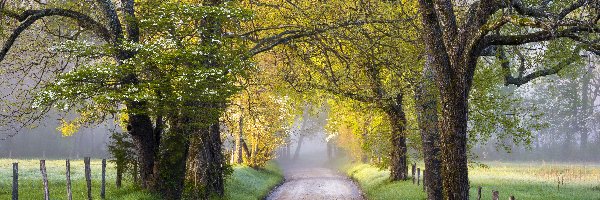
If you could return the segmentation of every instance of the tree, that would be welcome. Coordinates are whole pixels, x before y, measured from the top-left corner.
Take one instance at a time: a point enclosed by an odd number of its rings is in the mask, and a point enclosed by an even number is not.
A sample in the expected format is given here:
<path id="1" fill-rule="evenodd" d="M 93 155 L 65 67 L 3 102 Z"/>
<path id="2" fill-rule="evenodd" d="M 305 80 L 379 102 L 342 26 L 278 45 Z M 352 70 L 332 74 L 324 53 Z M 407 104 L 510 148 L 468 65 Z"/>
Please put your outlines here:
<path id="1" fill-rule="evenodd" d="M 593 105 L 597 98 L 598 86 L 598 71 L 593 67 L 598 57 L 586 52 L 574 52 L 568 48 L 567 52 L 555 51 L 544 52 L 544 64 L 549 65 L 565 62 L 569 60 L 573 61 L 568 68 L 563 69 L 555 76 L 548 76 L 543 79 L 536 80 L 535 84 L 526 87 L 531 95 L 523 95 L 526 101 L 539 105 L 539 112 L 546 114 L 540 118 L 553 126 L 539 132 L 534 145 L 534 155 L 542 159 L 573 161 L 591 160 L 590 153 L 595 152 L 593 146 L 589 146 L 588 138 L 593 131 L 593 125 L 597 111 Z M 553 41 L 548 44 L 549 48 L 555 50 L 559 49 L 564 51 L 565 41 Z M 520 65 L 520 62 L 514 61 L 514 65 Z M 525 62 L 527 67 L 527 60 L 523 59 Z"/>
<path id="2" fill-rule="evenodd" d="M 410 79 L 410 75 L 401 75 L 413 73 L 411 66 L 417 66 L 418 51 L 412 42 L 417 40 L 411 36 L 415 28 L 408 23 L 388 23 L 392 21 L 402 22 L 409 18 L 411 14 L 396 12 L 394 8 L 406 12 L 412 12 L 408 5 L 385 2 L 359 3 L 355 9 L 351 3 L 344 1 L 334 1 L 320 4 L 323 8 L 334 7 L 340 8 L 335 10 L 304 8 L 310 6 L 310 2 L 300 2 L 292 5 L 298 12 L 282 12 L 283 18 L 297 19 L 289 27 L 299 27 L 309 30 L 319 20 L 330 21 L 321 17 L 325 15 L 334 17 L 339 21 L 380 21 L 380 23 L 370 23 L 358 26 L 344 27 L 334 31 L 321 32 L 296 39 L 284 47 L 280 48 L 283 53 L 280 58 L 286 60 L 288 68 L 283 69 L 283 74 L 294 89 L 304 91 L 319 90 L 323 92 L 371 104 L 385 112 L 392 126 L 389 142 L 395 145 L 390 151 L 391 159 L 391 180 L 397 180 L 406 179 L 408 170 L 407 162 L 406 131 L 407 122 L 404 105 L 404 87 L 409 87 L 402 79 Z M 350 12 L 357 13 L 352 17 L 346 17 L 336 12 Z M 301 69 L 293 69 L 298 65 L 307 66 Z M 391 58 L 403 58 L 402 63 Z"/>
<path id="3" fill-rule="evenodd" d="M 531 2 L 524 2 L 519 0 L 507 2 L 503 1 L 487 0 L 477 1 L 468 5 L 465 12 L 456 11 L 454 2 L 447 0 L 419 0 L 421 20 L 424 28 L 423 33 L 427 54 L 433 57 L 433 68 L 436 74 L 436 81 L 440 94 L 440 102 L 442 106 L 440 126 L 441 137 L 440 139 L 442 164 L 443 192 L 445 199 L 469 199 L 469 186 L 467 162 L 467 128 L 468 98 L 478 58 L 485 49 L 491 46 L 515 45 L 552 40 L 558 38 L 568 38 L 577 41 L 591 51 L 598 51 L 597 45 L 587 39 L 599 31 L 598 22 L 597 4 L 587 0 L 561 2 L 549 5 L 550 1 L 545 1 L 538 7 L 531 6 Z M 501 31 L 509 27 L 520 29 L 520 33 Z M 585 14 L 584 18 L 575 18 L 575 13 Z M 534 78 L 544 75 L 532 73 Z M 527 83 L 528 79 L 519 82 Z"/>
<path id="4" fill-rule="evenodd" d="M 270 61 L 273 59 L 267 54 L 257 56 L 257 64 L 247 71 L 248 75 L 242 79 L 240 79 L 238 84 L 243 87 L 242 91 L 232 97 L 225 113 L 223 117 L 226 125 L 231 131 L 235 139 L 234 158 L 234 162 L 240 164 L 245 164 L 255 168 L 262 167 L 270 160 L 275 158 L 275 152 L 278 148 L 286 143 L 285 138 L 289 137 L 289 130 L 291 127 L 293 116 L 296 112 L 297 107 L 294 100 L 289 96 L 293 96 L 291 89 L 287 88 L 282 78 L 278 76 L 276 67 Z"/>
<path id="5" fill-rule="evenodd" d="M 26 10 L 19 13 L 9 10 L 4 7 L 2 9 L 3 16 L 7 16 L 14 20 L 18 21 L 19 25 L 15 28 L 5 42 L 0 53 L 0 62 L 3 61 L 8 52 L 21 34 L 39 20 L 54 16 L 59 16 L 65 19 L 74 20 L 82 28 L 91 31 L 106 44 L 114 49 L 108 57 L 112 57 L 117 63 L 121 63 L 125 60 L 134 56 L 135 52 L 126 51 L 121 45 L 125 42 L 135 42 L 139 41 L 139 28 L 136 20 L 133 0 L 125 0 L 121 2 L 123 6 L 122 15 L 125 16 L 125 24 L 120 19 L 113 2 L 106 0 L 97 0 L 93 7 L 97 9 L 105 17 L 107 25 L 103 24 L 91 16 L 75 10 L 58 8 L 46 8 L 37 10 L 33 9 Z M 145 187 L 150 184 L 157 146 L 153 135 L 154 129 L 149 116 L 145 112 L 145 102 L 141 102 L 133 100 L 127 100 L 123 103 L 131 110 L 138 110 L 134 113 L 130 113 L 127 129 L 134 141 L 140 156 L 142 185 Z M 138 84 L 138 78 L 133 74 L 123 76 L 121 81 L 124 84 Z M 126 29 L 127 34 L 125 37 L 122 30 Z"/>
<path id="6" fill-rule="evenodd" d="M 186 172 L 202 175 L 199 184 L 194 184 L 191 194 L 205 197 L 223 194 L 223 181 L 227 171 L 227 166 L 223 159 L 218 120 L 229 97 L 239 90 L 233 83 L 242 73 L 247 64 L 241 59 L 247 50 L 237 42 L 239 38 L 224 37 L 221 31 L 249 16 L 234 4 L 225 5 L 218 2 L 211 4 L 159 2 L 138 2 L 135 7 L 133 1 L 121 1 L 123 13 L 118 16 L 113 1 L 99 1 L 92 4 L 105 13 L 107 26 L 80 12 L 67 9 L 53 8 L 37 10 L 28 10 L 19 15 L 7 10 L 2 12 L 22 21 L 5 43 L 5 54 L 22 31 L 41 18 L 56 15 L 74 19 L 85 29 L 92 29 L 105 43 L 95 44 L 88 41 L 67 40 L 54 50 L 70 53 L 78 57 L 92 58 L 90 62 L 78 66 L 59 76 L 53 81 L 45 84 L 42 91 L 32 100 L 34 107 L 41 110 L 53 106 L 80 113 L 84 121 L 103 120 L 102 115 L 119 113 L 127 123 L 127 129 L 137 147 L 138 155 L 141 161 L 140 170 L 143 187 L 159 192 L 167 199 L 181 199 Z M 197 165 L 185 166 L 189 156 Z M 141 21 L 136 18 L 135 14 L 142 15 Z M 123 28 L 121 17 L 125 23 Z"/>

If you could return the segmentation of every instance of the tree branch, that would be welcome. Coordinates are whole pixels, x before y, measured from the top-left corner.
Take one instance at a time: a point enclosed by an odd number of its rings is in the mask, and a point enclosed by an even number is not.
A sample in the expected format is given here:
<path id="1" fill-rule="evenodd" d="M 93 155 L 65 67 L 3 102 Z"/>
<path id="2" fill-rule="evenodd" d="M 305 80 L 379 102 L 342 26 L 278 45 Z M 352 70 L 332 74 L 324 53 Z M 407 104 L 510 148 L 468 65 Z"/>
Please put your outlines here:
<path id="1" fill-rule="evenodd" d="M 132 0 L 121 0 L 121 4 L 123 5 L 123 12 L 125 17 L 125 21 L 127 25 L 126 29 L 127 33 L 127 37 L 128 41 L 136 43 L 139 42 L 139 28 L 137 20 L 135 15 L 134 8 L 134 1 Z"/>
<path id="2" fill-rule="evenodd" d="M 109 27 L 112 38 L 111 39 L 113 46 L 119 46 L 119 45 L 122 41 L 123 37 L 123 33 L 121 23 L 119 19 L 113 3 L 109 0 L 97 0 L 97 1 L 101 6 L 103 10 L 105 15 L 108 19 Z"/>
<path id="3" fill-rule="evenodd" d="M 349 21 L 342 22 L 337 24 L 327 25 L 321 28 L 316 28 L 309 30 L 287 30 L 277 34 L 260 40 L 250 51 L 249 56 L 257 55 L 263 52 L 268 51 L 279 45 L 289 43 L 293 40 L 311 36 L 322 33 L 342 28 L 350 27 L 355 26 L 360 26 L 368 24 L 378 24 L 393 23 L 397 23 L 407 20 L 405 19 L 401 20 L 379 20 L 367 21 L 363 20 Z"/>
<path id="4" fill-rule="evenodd" d="M 344 91 L 338 88 L 334 88 L 322 86 L 321 85 L 311 84 L 311 86 L 317 89 L 325 91 L 335 95 L 347 98 L 361 102 L 366 103 L 373 103 L 375 102 L 375 98 L 347 91 Z"/>
<path id="5" fill-rule="evenodd" d="M 579 37 L 575 34 L 583 32 L 592 33 L 596 33 L 600 32 L 600 27 L 572 27 L 559 31 L 553 32 L 545 30 L 540 31 L 528 34 L 518 35 L 501 35 L 497 34 L 485 36 L 483 40 L 483 48 L 492 45 L 520 45 L 529 43 L 536 42 L 546 41 L 558 38 L 571 38 L 579 41 Z"/>
<path id="6" fill-rule="evenodd" d="M 91 30 L 96 34 L 103 39 L 108 42 L 110 41 L 110 34 L 108 30 L 101 24 L 90 17 L 84 14 L 75 11 L 63 9 L 55 8 L 50 9 L 36 10 L 28 10 L 19 15 L 15 14 L 11 14 L 7 15 L 20 21 L 21 23 L 12 33 L 4 44 L 0 52 L 0 62 L 3 60 L 10 49 L 23 31 L 24 31 L 37 21 L 45 17 L 52 16 L 60 16 L 69 18 L 73 19 L 77 21 L 80 27 Z M 4 11 L 2 13 L 8 13 L 10 12 Z"/>
<path id="7" fill-rule="evenodd" d="M 438 19 L 432 0 L 418 0 L 419 4 L 422 22 L 424 27 L 423 29 L 426 34 L 423 34 L 424 39 L 427 52 L 430 55 L 437 55 L 436 57 L 440 59 L 435 59 L 432 63 L 433 68 L 443 74 L 446 72 L 451 70 L 450 57 L 447 51 L 446 52 L 446 47 L 442 39 L 443 35 Z M 448 79 L 451 77 L 443 77 Z"/>
<path id="8" fill-rule="evenodd" d="M 512 76 L 510 69 L 510 63 L 508 58 L 507 58 L 503 47 L 499 47 L 499 53 L 498 58 L 501 62 L 501 66 L 505 74 L 505 81 L 504 85 L 507 86 L 511 84 L 515 85 L 518 87 L 531 81 L 538 78 L 559 73 L 563 69 L 571 64 L 576 61 L 579 56 L 579 53 L 581 49 L 581 46 L 577 46 L 572 55 L 567 59 L 563 60 L 554 66 L 548 68 L 537 70 L 527 75 L 523 76 L 525 71 L 524 62 L 524 58 L 521 58 L 521 65 L 518 70 L 518 76 L 516 77 Z"/>
<path id="9" fill-rule="evenodd" d="M 458 34 L 458 29 L 456 19 L 452 2 L 449 0 L 434 0 L 434 3 L 438 11 L 438 17 L 440 22 L 440 25 L 443 31 L 445 45 L 450 48 L 449 51 L 452 52 L 452 48 L 455 47 L 456 37 Z"/>

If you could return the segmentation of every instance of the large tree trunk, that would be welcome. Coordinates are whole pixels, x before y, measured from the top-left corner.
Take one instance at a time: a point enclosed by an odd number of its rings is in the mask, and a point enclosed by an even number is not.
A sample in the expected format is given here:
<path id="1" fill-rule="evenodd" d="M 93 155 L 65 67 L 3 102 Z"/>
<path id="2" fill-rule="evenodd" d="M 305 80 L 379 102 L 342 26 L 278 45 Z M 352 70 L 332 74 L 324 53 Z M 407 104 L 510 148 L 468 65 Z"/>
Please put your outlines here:
<path id="1" fill-rule="evenodd" d="M 188 161 L 189 168 L 188 171 L 188 182 L 193 189 L 193 193 L 191 197 L 197 199 L 208 199 L 217 196 L 222 197 L 224 193 L 224 174 L 226 166 L 226 162 L 222 153 L 221 144 L 222 144 L 220 136 L 219 123 L 216 122 L 209 126 L 201 128 L 198 134 L 191 138 L 190 155 Z"/>
<path id="2" fill-rule="evenodd" d="M 130 114 L 127 129 L 128 133 L 131 135 L 134 144 L 138 153 L 140 164 L 140 170 L 141 184 L 143 188 L 150 188 L 154 186 L 153 180 L 154 174 L 154 166 L 157 153 L 156 139 L 154 133 L 152 122 L 149 116 L 144 114 Z M 128 109 L 136 111 L 145 108 L 138 102 L 128 104 Z"/>
<path id="3" fill-rule="evenodd" d="M 211 193 L 215 193 L 219 196 L 224 196 L 224 176 L 226 165 L 224 157 L 222 153 L 222 143 L 220 133 L 220 125 L 218 122 L 210 126 L 209 132 L 203 140 L 203 147 L 204 145 L 203 151 L 205 159 L 207 162 L 205 168 L 207 171 L 207 175 L 205 179 L 207 187 Z"/>
<path id="4" fill-rule="evenodd" d="M 188 156 L 188 135 L 192 132 L 189 127 L 190 120 L 184 119 L 183 120 L 173 116 L 169 121 L 170 125 L 169 131 L 164 133 L 161 143 L 161 150 L 159 153 L 159 161 L 157 165 L 157 172 L 156 191 L 158 191 L 164 199 L 172 199 L 174 200 L 181 199 L 184 188 L 184 184 L 186 169 L 186 159 Z"/>
<path id="5" fill-rule="evenodd" d="M 440 92 L 441 114 L 442 118 L 439 124 L 440 132 L 440 144 L 442 167 L 442 182 L 444 198 L 450 200 L 469 200 L 469 186 L 467 160 L 467 129 L 468 93 L 472 80 L 473 70 L 476 65 L 477 57 L 472 55 L 478 52 L 463 52 L 464 48 L 452 47 L 457 49 L 448 53 L 444 39 L 449 40 L 454 38 L 444 38 L 434 4 L 432 0 L 419 0 L 421 18 L 423 25 L 423 31 L 428 34 L 423 34 L 427 55 L 433 57 L 432 68 L 435 73 L 435 79 Z"/>
<path id="6" fill-rule="evenodd" d="M 440 151 L 439 146 L 438 114 L 438 98 L 435 92 L 434 78 L 434 74 L 431 68 L 432 57 L 428 56 L 423 71 L 423 78 L 420 84 L 415 89 L 415 97 L 417 117 L 418 122 L 421 135 L 425 167 L 424 172 L 424 182 L 426 189 L 428 200 L 439 200 L 443 199 L 442 191 L 441 162 L 439 156 Z"/>
<path id="7" fill-rule="evenodd" d="M 469 185 L 467 159 L 467 125 L 468 103 L 468 89 L 462 81 L 442 78 L 438 74 L 438 86 L 440 87 L 442 110 L 442 117 L 440 125 L 441 139 L 440 145 L 442 162 L 442 172 L 444 196 L 448 199 L 453 200 L 465 200 L 469 198 Z M 436 73 L 440 73 L 438 70 Z"/>
<path id="8" fill-rule="evenodd" d="M 402 94 L 398 94 L 396 97 L 395 102 L 390 105 L 385 109 L 390 121 L 392 128 L 391 142 L 392 146 L 391 156 L 390 171 L 390 179 L 394 181 L 399 180 L 404 180 L 408 178 L 407 152 L 406 143 L 406 119 L 402 104 Z"/>

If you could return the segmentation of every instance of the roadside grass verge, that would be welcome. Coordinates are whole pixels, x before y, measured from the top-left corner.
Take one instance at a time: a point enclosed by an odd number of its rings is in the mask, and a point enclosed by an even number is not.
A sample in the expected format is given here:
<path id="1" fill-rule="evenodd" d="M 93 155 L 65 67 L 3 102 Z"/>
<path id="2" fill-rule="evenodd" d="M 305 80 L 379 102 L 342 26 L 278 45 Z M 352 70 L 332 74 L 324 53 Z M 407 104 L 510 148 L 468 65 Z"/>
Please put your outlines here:
<path id="1" fill-rule="evenodd" d="M 271 190 L 283 181 L 283 173 L 279 166 L 275 162 L 271 161 L 263 169 L 255 169 L 247 166 L 235 165 L 233 174 L 226 180 L 225 195 L 225 199 L 238 200 L 255 200 L 262 199 L 268 195 Z"/>
<path id="2" fill-rule="evenodd" d="M 263 199 L 276 186 L 283 180 L 282 172 L 278 165 L 274 162 L 269 162 L 267 166 L 263 169 L 255 169 L 245 166 L 234 166 L 234 172 L 226 181 L 225 199 L 235 199 L 248 200 Z M 18 160 L 19 164 L 19 199 L 43 199 L 43 186 L 42 179 L 39 167 L 39 160 Z M 150 200 L 159 199 L 159 197 L 134 185 L 131 180 L 124 177 L 122 188 L 117 189 L 115 184 L 116 174 L 116 170 L 113 163 L 108 162 L 106 170 L 106 199 L 125 200 Z M 46 166 L 48 175 L 50 195 L 51 199 L 67 199 L 66 191 L 65 160 L 46 160 Z M 71 160 L 71 173 L 72 191 L 73 199 L 87 199 L 87 193 L 83 160 Z M 11 199 L 12 187 L 12 163 L 16 161 L 13 159 L 0 159 L 0 199 Z M 100 199 L 101 175 L 101 159 L 91 159 L 92 183 L 92 191 L 93 199 Z"/>
<path id="3" fill-rule="evenodd" d="M 492 190 L 499 191 L 500 199 L 507 199 L 511 195 L 520 200 L 560 200 L 565 199 L 600 200 L 600 165 L 568 164 L 524 163 L 508 163 L 492 162 L 485 164 L 489 167 L 471 167 L 469 173 L 471 189 L 470 196 L 476 199 L 478 186 L 482 186 L 482 199 L 491 199 Z M 373 200 L 386 199 L 425 199 L 426 197 L 421 186 L 412 185 L 412 180 L 392 182 L 388 180 L 390 172 L 367 164 L 350 164 L 342 167 L 343 171 L 358 182 L 366 197 Z M 558 188 L 558 177 L 565 183 Z"/>
<path id="4" fill-rule="evenodd" d="M 342 166 L 342 170 L 350 177 L 354 180 L 357 181 L 366 198 L 372 200 L 407 199 L 405 200 L 426 199 L 426 194 L 422 191 L 422 187 L 412 183 L 412 180 L 400 181 L 393 182 L 389 181 L 389 171 L 385 170 L 366 164 L 355 164 L 351 165 Z"/>

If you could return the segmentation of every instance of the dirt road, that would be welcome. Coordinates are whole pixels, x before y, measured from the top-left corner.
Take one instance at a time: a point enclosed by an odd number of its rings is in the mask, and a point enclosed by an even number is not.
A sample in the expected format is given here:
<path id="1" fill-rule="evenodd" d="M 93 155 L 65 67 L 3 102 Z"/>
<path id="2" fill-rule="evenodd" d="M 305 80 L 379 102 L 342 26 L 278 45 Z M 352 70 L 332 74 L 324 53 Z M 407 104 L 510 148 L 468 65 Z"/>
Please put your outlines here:
<path id="1" fill-rule="evenodd" d="M 286 181 L 280 186 L 275 189 L 266 199 L 269 200 L 294 200 L 298 199 L 317 200 L 325 199 L 356 200 L 360 200 L 364 199 L 357 185 L 347 177 L 331 169 L 322 167 L 311 167 L 307 168 L 290 168 L 285 170 L 285 177 Z"/>

